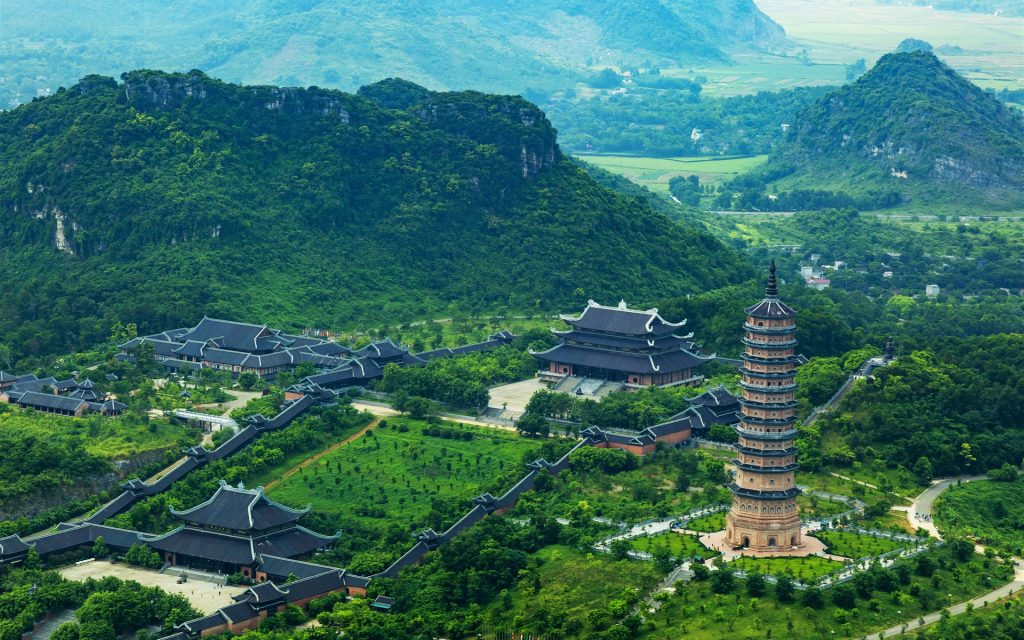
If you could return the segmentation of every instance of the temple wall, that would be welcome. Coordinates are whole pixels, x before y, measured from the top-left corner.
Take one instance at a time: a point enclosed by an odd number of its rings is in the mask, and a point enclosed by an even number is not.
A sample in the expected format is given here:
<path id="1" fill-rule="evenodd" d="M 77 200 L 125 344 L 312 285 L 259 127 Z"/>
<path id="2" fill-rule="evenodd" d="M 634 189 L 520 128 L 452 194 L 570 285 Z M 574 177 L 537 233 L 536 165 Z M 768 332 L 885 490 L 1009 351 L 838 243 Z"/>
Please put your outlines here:
<path id="1" fill-rule="evenodd" d="M 662 442 L 670 445 L 674 445 L 687 440 L 691 437 L 691 429 L 687 428 L 674 433 L 656 438 L 657 442 Z"/>

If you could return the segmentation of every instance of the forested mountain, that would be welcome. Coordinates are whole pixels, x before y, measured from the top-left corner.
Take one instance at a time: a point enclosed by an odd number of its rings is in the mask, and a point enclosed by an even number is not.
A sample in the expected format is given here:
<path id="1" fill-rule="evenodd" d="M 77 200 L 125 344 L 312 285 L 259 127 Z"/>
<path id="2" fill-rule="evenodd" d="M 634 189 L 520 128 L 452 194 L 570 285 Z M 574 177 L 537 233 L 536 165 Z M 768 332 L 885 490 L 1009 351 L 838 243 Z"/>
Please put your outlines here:
<path id="1" fill-rule="evenodd" d="M 29 100 L 40 91 L 69 85 L 89 72 L 116 75 L 131 68 L 200 69 L 234 82 L 328 87 L 349 90 L 396 74 L 435 89 L 472 89 L 509 93 L 564 88 L 604 67 L 627 64 L 676 65 L 698 61 L 725 61 L 736 48 L 778 49 L 787 45 L 783 29 L 759 10 L 752 0 L 638 0 L 624 4 L 615 0 L 536 0 L 525 5 L 511 0 L 468 0 L 385 2 L 350 0 L 257 1 L 240 4 L 222 1 L 172 0 L 165 2 L 128 3 L 105 0 L 69 0 L 42 8 L 31 0 L 9 0 L 4 3 L 0 64 L 5 70 L 0 86 L 0 106 Z"/>
<path id="2" fill-rule="evenodd" d="M 733 186 L 736 191 L 754 191 L 747 205 L 758 208 L 819 208 L 826 206 L 893 204 L 902 201 L 925 203 L 961 203 L 990 208 L 1021 206 L 1024 199 L 1024 121 L 1002 103 L 956 73 L 928 52 L 886 54 L 867 74 L 800 111 L 786 139 L 759 176 L 742 176 Z M 784 195 L 774 198 L 764 193 L 764 184 L 773 182 L 779 192 L 807 189 L 844 192 L 852 196 L 857 202 L 824 202 L 808 207 Z"/>
<path id="3" fill-rule="evenodd" d="M 749 276 L 747 263 L 702 231 L 678 225 L 640 199 L 629 199 L 601 186 L 559 152 L 554 131 L 542 112 L 522 98 L 474 93 L 434 93 L 397 79 L 363 89 L 364 97 L 335 91 L 231 85 L 194 71 L 184 75 L 139 70 L 123 76 L 123 82 L 92 75 L 67 90 L 0 115 L 0 264 L 6 285 L 0 308 L 0 339 L 20 355 L 71 350 L 106 337 L 115 321 L 135 321 L 146 331 L 178 326 L 207 314 L 290 326 L 333 326 L 358 320 L 363 328 L 393 325 L 432 313 L 551 309 L 582 305 L 587 299 L 640 301 L 720 286 Z"/>

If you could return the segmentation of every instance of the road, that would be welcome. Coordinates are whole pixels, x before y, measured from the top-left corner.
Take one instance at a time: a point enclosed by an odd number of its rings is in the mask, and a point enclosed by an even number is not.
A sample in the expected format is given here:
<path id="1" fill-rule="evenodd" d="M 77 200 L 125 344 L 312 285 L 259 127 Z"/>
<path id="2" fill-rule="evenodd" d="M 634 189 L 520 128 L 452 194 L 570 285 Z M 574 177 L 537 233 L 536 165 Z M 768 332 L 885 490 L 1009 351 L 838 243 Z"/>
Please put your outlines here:
<path id="1" fill-rule="evenodd" d="M 908 520 L 915 529 L 920 528 L 927 530 L 932 537 L 942 540 L 941 536 L 934 524 L 932 514 L 934 503 L 942 492 L 961 481 L 966 482 L 984 479 L 982 475 L 949 478 L 935 481 L 930 487 L 916 497 L 908 511 Z"/>
<path id="2" fill-rule="evenodd" d="M 986 476 L 962 476 L 935 481 L 930 487 L 916 497 L 907 515 L 912 526 L 923 528 L 933 537 L 941 540 L 941 536 L 934 525 L 932 514 L 935 501 L 942 492 L 961 481 L 966 482 L 982 479 Z M 1024 560 L 1014 557 L 1014 580 L 992 591 L 965 602 L 946 608 L 953 617 L 965 613 L 969 605 L 976 610 L 1019 591 L 1024 585 Z M 940 620 L 943 614 L 938 611 L 890 628 L 877 634 L 873 633 L 867 636 L 868 640 L 879 640 L 904 634 Z M 981 553 L 985 549 L 979 545 L 975 548 Z"/>
<path id="3" fill-rule="evenodd" d="M 1001 587 L 967 602 L 962 603 L 946 608 L 952 616 L 960 615 L 966 612 L 969 604 L 975 609 L 981 608 L 1019 591 L 1024 585 L 1024 561 L 1018 558 L 1014 558 L 1015 566 L 1015 580 Z M 867 636 L 868 640 L 887 638 L 904 634 L 940 620 L 942 616 L 942 611 L 931 613 L 907 623 L 892 627 L 877 634 L 871 634 Z M 924 624 L 920 624 L 923 618 Z"/>

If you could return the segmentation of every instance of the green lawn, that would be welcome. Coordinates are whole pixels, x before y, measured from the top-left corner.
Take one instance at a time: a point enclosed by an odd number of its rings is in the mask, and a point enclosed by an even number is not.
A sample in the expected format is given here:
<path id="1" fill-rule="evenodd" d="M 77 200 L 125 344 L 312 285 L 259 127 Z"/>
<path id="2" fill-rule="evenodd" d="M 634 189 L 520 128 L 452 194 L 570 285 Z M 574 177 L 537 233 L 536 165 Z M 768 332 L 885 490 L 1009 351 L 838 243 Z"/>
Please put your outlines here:
<path id="1" fill-rule="evenodd" d="M 444 427 L 472 433 L 473 440 L 456 440 L 424 435 L 425 422 L 404 418 L 388 418 L 388 427 L 374 429 L 371 433 L 335 450 L 269 490 L 270 495 L 286 504 L 311 504 L 314 510 L 326 515 L 345 516 L 377 522 L 395 522 L 407 527 L 431 511 L 431 501 L 440 498 L 462 498 L 467 500 L 487 489 L 502 490 L 507 487 L 491 487 L 495 479 L 507 472 L 526 472 L 520 463 L 523 454 L 535 448 L 538 443 L 509 432 L 443 422 Z"/>
<path id="2" fill-rule="evenodd" d="M 813 640 L 862 638 L 870 632 L 879 630 L 985 593 L 1009 581 L 1011 573 L 1009 568 L 975 554 L 967 563 L 957 563 L 946 548 L 928 552 L 938 566 L 931 576 L 918 575 L 915 571 L 908 571 L 909 584 L 900 584 L 895 592 L 890 593 L 874 590 L 869 598 L 858 597 L 854 608 L 848 611 L 839 608 L 831 602 L 831 589 L 823 589 L 824 605 L 817 610 L 800 602 L 800 591 L 793 602 L 780 602 L 775 595 L 773 585 L 768 584 L 765 592 L 755 600 L 747 593 L 744 581 L 737 579 L 730 594 L 712 594 L 710 581 L 696 581 L 677 585 L 675 595 L 667 599 L 656 613 L 646 616 L 651 626 L 645 625 L 636 637 L 646 640 L 678 639 L 703 640 L 791 639 Z"/>
<path id="3" fill-rule="evenodd" d="M 762 558 L 740 557 L 729 563 L 730 567 L 750 572 L 755 571 L 762 574 L 778 576 L 788 576 L 799 581 L 812 581 L 817 578 L 843 569 L 844 563 L 838 561 L 816 556 L 808 556 L 803 558 L 772 557 Z"/>
<path id="4" fill-rule="evenodd" d="M 684 528 L 689 530 L 701 532 L 716 532 L 724 529 L 726 520 L 726 512 L 724 511 L 700 517 L 690 521 L 686 524 Z"/>
<path id="5" fill-rule="evenodd" d="M 652 536 L 645 536 L 630 540 L 632 546 L 635 550 L 653 554 L 659 550 L 667 549 L 673 558 L 679 559 L 697 557 L 705 560 L 718 554 L 706 548 L 695 536 L 669 532 L 665 532 Z"/>
<path id="6" fill-rule="evenodd" d="M 949 488 L 938 498 L 934 517 L 936 526 L 943 532 L 975 538 L 984 544 L 1012 550 L 1019 553 L 1024 546 L 1024 477 L 1014 482 L 974 481 Z"/>
<path id="7" fill-rule="evenodd" d="M 883 554 L 895 550 L 909 547 L 910 543 L 903 541 L 871 536 L 843 530 L 824 530 L 815 532 L 814 536 L 824 542 L 828 548 L 828 553 L 852 559 L 859 559 Z"/>
<path id="8" fill-rule="evenodd" d="M 712 183 L 723 182 L 759 166 L 767 160 L 767 155 L 716 157 L 685 157 L 663 158 L 648 157 L 586 154 L 577 154 L 577 158 L 622 176 L 658 192 L 668 193 L 668 184 L 672 177 L 680 176 L 699 175 L 701 183 Z"/>
<path id="9" fill-rule="evenodd" d="M 797 501 L 801 518 L 810 519 L 819 519 L 828 518 L 850 510 L 850 507 L 842 502 L 832 500 L 811 494 L 798 496 Z"/>

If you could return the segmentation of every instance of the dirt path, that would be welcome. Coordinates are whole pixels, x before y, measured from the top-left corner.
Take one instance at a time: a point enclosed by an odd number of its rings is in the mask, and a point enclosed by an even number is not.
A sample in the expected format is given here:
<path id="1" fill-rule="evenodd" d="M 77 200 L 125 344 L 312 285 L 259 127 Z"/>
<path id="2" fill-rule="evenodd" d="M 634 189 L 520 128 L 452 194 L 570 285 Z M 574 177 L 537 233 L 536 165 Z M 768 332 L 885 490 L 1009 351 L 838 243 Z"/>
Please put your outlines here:
<path id="1" fill-rule="evenodd" d="M 316 462 L 341 447 L 351 443 L 366 434 L 366 432 L 378 425 L 381 419 L 378 417 L 357 432 L 310 457 L 304 460 L 284 473 L 281 477 L 272 481 L 264 486 L 265 490 L 269 490 L 282 481 L 286 480 L 303 469 Z"/>

